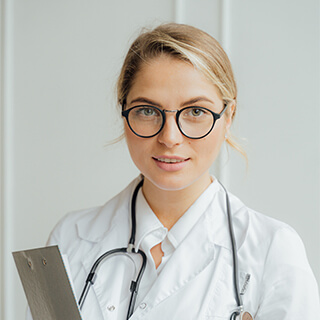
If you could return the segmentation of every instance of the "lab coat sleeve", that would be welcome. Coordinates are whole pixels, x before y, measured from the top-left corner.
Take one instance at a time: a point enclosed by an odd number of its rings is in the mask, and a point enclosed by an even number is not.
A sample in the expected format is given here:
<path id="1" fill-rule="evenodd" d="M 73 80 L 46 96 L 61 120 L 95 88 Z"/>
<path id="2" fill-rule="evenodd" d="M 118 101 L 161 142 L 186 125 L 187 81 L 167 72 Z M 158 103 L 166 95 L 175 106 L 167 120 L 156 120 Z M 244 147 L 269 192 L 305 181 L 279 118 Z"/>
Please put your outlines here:
<path id="1" fill-rule="evenodd" d="M 308 262 L 306 255 L 304 246 L 300 238 L 295 231 L 288 227 L 283 227 L 276 232 L 270 244 L 265 263 L 262 281 L 262 296 L 259 308 L 255 318 L 257 320 L 292 320 L 296 319 L 313 320 L 318 318 L 320 313 L 319 298 L 319 293 L 317 284 Z"/>

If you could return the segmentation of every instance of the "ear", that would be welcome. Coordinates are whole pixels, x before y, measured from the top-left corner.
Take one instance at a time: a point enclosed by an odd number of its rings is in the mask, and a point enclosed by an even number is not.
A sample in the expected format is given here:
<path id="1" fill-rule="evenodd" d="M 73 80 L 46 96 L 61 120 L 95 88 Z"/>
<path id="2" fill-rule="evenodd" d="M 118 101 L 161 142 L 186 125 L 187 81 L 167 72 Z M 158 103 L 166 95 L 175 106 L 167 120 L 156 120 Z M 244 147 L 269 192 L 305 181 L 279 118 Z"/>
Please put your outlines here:
<path id="1" fill-rule="evenodd" d="M 229 130 L 229 127 L 230 129 L 232 123 L 235 110 L 236 104 L 236 103 L 237 102 L 233 101 L 229 103 L 228 109 L 229 109 L 227 114 L 226 121 L 226 129 Z"/>

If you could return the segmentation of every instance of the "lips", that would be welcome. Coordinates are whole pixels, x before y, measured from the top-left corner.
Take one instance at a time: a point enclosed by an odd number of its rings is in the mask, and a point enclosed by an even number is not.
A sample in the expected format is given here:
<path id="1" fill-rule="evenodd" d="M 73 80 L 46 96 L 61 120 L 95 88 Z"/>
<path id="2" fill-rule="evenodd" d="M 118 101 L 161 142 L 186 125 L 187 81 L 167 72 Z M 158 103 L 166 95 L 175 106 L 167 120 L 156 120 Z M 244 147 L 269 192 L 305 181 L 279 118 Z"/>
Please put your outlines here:
<path id="1" fill-rule="evenodd" d="M 158 161 L 168 163 L 177 163 L 185 161 L 185 159 L 178 159 L 162 158 L 154 158 Z"/>
<path id="2" fill-rule="evenodd" d="M 161 156 L 157 157 L 153 157 L 153 159 L 158 167 L 163 170 L 165 171 L 172 172 L 182 170 L 187 164 L 187 162 L 191 159 L 189 158 L 185 158 L 173 156 Z"/>

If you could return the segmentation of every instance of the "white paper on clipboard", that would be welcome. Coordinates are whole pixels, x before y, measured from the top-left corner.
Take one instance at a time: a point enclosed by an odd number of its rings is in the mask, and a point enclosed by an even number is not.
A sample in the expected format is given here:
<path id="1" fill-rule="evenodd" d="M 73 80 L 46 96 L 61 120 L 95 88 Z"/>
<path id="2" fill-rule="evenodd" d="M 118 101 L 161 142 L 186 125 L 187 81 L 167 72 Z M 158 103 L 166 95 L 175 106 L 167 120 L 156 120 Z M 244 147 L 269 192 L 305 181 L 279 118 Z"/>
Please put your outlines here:
<path id="1" fill-rule="evenodd" d="M 22 251 L 12 252 L 27 299 L 31 312 L 33 320 L 59 320 L 63 319 L 82 320 L 80 313 L 70 282 L 58 246 L 51 246 L 47 247 Z"/>

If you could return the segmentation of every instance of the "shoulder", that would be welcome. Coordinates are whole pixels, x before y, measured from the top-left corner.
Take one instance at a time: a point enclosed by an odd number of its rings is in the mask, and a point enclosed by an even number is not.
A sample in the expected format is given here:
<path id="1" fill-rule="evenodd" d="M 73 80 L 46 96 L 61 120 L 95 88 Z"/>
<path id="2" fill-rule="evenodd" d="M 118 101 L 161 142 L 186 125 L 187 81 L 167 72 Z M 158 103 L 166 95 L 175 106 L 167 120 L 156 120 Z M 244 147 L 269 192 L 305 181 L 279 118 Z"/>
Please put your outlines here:
<path id="1" fill-rule="evenodd" d="M 249 208 L 246 208 L 245 211 L 248 216 L 249 221 L 248 228 L 248 233 L 253 239 L 257 241 L 257 244 L 264 244 L 268 247 L 276 242 L 280 242 L 283 244 L 288 244 L 292 241 L 298 242 L 302 242 L 299 236 L 295 230 L 291 226 L 286 223 L 261 213 L 253 210 Z"/>
<path id="2" fill-rule="evenodd" d="M 265 242 L 271 243 L 277 235 L 282 235 L 286 237 L 293 238 L 300 238 L 294 229 L 286 223 L 256 211 L 248 207 L 244 204 L 234 195 L 230 194 L 231 208 L 232 214 L 235 226 L 240 226 L 242 230 L 238 230 L 239 235 L 240 233 L 245 231 L 247 234 L 245 235 L 258 243 Z"/>
<path id="3" fill-rule="evenodd" d="M 291 271 L 295 269 L 305 270 L 308 274 L 311 272 L 304 245 L 299 235 L 292 227 L 285 223 L 251 209 L 246 206 L 235 196 L 231 195 L 232 202 L 236 204 L 236 210 L 233 214 L 236 235 L 240 242 L 238 247 L 239 253 L 245 256 L 244 260 L 247 260 L 259 267 L 263 269 L 265 274 L 281 268 L 289 268 Z"/>
<path id="4" fill-rule="evenodd" d="M 99 241 L 118 220 L 128 216 L 128 212 L 130 204 L 131 195 L 135 186 L 137 183 L 138 179 L 135 179 L 122 191 L 111 199 L 104 205 L 82 210 L 71 212 L 65 215 L 56 225 L 49 236 L 48 245 L 58 244 L 61 249 L 76 245 L 77 240 L 85 240 L 93 242 Z"/>

